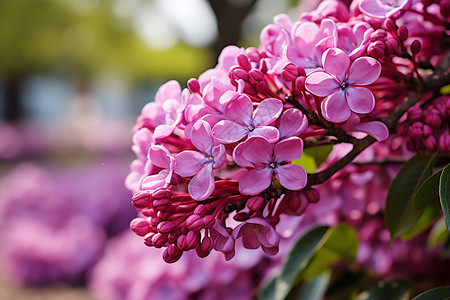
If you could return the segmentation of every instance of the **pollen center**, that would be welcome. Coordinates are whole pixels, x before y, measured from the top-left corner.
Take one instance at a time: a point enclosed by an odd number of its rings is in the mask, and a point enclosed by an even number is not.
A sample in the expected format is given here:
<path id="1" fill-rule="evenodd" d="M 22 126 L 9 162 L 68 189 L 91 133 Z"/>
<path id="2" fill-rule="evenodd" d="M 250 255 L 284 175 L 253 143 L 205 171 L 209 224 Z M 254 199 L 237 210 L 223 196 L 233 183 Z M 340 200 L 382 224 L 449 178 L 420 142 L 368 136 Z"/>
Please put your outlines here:
<path id="1" fill-rule="evenodd" d="M 342 82 L 340 86 L 342 88 L 340 89 L 344 89 L 348 86 L 346 82 Z"/>
<path id="2" fill-rule="evenodd" d="M 277 165 L 275 162 L 271 162 L 269 165 L 270 168 L 275 169 Z"/>
<path id="3" fill-rule="evenodd" d="M 249 125 L 248 128 L 251 132 L 252 131 L 255 129 L 252 125 Z"/>

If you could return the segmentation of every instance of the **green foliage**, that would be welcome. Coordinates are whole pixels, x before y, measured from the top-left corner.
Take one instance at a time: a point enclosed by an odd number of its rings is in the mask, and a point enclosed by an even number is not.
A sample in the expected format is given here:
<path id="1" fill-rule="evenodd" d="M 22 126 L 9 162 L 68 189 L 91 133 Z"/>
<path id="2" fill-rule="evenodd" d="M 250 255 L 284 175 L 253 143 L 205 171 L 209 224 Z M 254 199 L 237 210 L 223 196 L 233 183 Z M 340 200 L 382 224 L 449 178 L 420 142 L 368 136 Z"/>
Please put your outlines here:
<path id="1" fill-rule="evenodd" d="M 439 194 L 441 206 L 443 211 L 448 230 L 450 231 L 450 164 L 448 164 L 443 170 L 440 178 L 439 187 Z"/>
<path id="2" fill-rule="evenodd" d="M 325 294 L 331 277 L 331 271 L 326 271 L 321 274 L 305 284 L 299 292 L 298 294 L 292 293 L 288 296 L 287 300 L 295 300 L 293 299 L 302 300 L 321 300 Z"/>
<path id="3" fill-rule="evenodd" d="M 390 233 L 392 240 L 410 230 L 422 216 L 423 210 L 418 210 L 413 207 L 414 196 L 425 180 L 433 174 L 433 168 L 435 157 L 435 155 L 428 156 L 420 155 L 416 155 L 407 162 L 406 162 L 393 181 L 386 200 L 385 219 L 387 227 Z"/>
<path id="4" fill-rule="evenodd" d="M 445 242 L 449 237 L 449 235 L 444 218 L 442 218 L 437 222 L 435 223 L 430 232 L 428 236 L 427 245 L 428 249 L 432 249 L 441 244 Z"/>
<path id="5" fill-rule="evenodd" d="M 314 158 L 315 162 L 318 167 L 324 162 L 330 153 L 332 151 L 333 147 L 332 145 L 321 145 L 319 146 L 309 147 L 304 149 L 304 154 L 306 154 Z"/>
<path id="6" fill-rule="evenodd" d="M 417 211 L 423 209 L 426 204 L 431 200 L 439 199 L 439 181 L 442 171 L 443 170 L 439 170 L 433 174 L 433 175 L 426 179 L 424 183 L 422 184 L 414 195 L 413 206 Z"/>
<path id="7" fill-rule="evenodd" d="M 429 290 L 422 293 L 413 298 L 412 300 L 438 300 L 436 299 L 442 300 L 446 300 L 450 299 L 450 286 L 446 286 L 448 287 L 441 287 Z"/>
<path id="8" fill-rule="evenodd" d="M 371 289 L 360 294 L 357 298 L 357 300 L 383 300 L 387 299 L 392 300 L 409 300 L 410 289 L 411 287 L 409 283 L 403 280 L 395 279 L 390 281 L 381 282 L 375 287 Z"/>
<path id="9" fill-rule="evenodd" d="M 308 282 L 305 286 L 309 287 L 308 293 L 309 297 L 314 297 L 310 294 L 313 291 L 323 293 L 324 288 L 322 287 L 326 277 L 319 277 L 334 264 L 343 259 L 351 260 L 355 259 L 358 247 L 358 239 L 356 233 L 353 228 L 347 225 L 342 224 L 331 228 L 325 226 L 313 228 L 298 240 L 289 254 L 282 268 L 281 273 L 270 281 L 262 290 L 260 294 L 260 299 L 284 299 L 300 284 L 305 280 Z"/>
<path id="10" fill-rule="evenodd" d="M 315 160 L 314 157 L 311 156 L 305 153 L 302 153 L 301 157 L 293 161 L 292 160 L 292 164 L 298 165 L 304 168 L 306 172 L 310 174 L 314 173 L 317 168 L 317 165 Z"/>

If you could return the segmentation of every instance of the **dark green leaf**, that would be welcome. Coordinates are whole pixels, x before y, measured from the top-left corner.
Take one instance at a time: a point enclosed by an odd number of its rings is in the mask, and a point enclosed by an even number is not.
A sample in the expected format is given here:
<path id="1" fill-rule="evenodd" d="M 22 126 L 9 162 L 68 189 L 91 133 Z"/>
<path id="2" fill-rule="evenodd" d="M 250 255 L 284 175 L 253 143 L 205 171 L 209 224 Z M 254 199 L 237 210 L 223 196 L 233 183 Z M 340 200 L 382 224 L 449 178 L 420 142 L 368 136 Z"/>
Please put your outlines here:
<path id="1" fill-rule="evenodd" d="M 264 287 L 260 294 L 260 298 L 264 300 L 284 299 L 292 288 L 292 282 L 298 270 L 302 268 L 316 251 L 321 243 L 329 228 L 328 226 L 320 226 L 312 229 L 304 235 L 298 240 L 289 254 L 286 261 L 283 265 L 281 274 L 275 278 Z"/>
<path id="2" fill-rule="evenodd" d="M 401 236 L 402 240 L 407 240 L 411 239 L 415 237 L 431 226 L 436 220 L 438 218 L 442 215 L 442 211 L 439 202 L 439 197 L 431 200 L 428 204 L 423 210 L 423 214 L 414 226 L 406 233 Z"/>
<path id="3" fill-rule="evenodd" d="M 422 293 L 413 298 L 412 300 L 446 300 L 450 298 L 450 286 L 446 286 L 448 287 L 441 287 L 429 290 Z"/>
<path id="4" fill-rule="evenodd" d="M 304 153 L 305 153 L 314 158 L 317 166 L 320 166 L 326 159 L 330 153 L 332 151 L 333 147 L 332 145 L 322 145 L 320 146 L 310 147 L 304 149 Z"/>
<path id="5" fill-rule="evenodd" d="M 405 164 L 394 179 L 390 188 L 386 201 L 385 218 L 387 227 L 390 233 L 392 240 L 405 233 L 413 227 L 419 219 L 423 211 L 414 210 L 413 203 L 414 195 L 424 181 L 432 175 L 432 171 L 435 155 L 430 156 L 416 155 Z"/>
<path id="6" fill-rule="evenodd" d="M 405 281 L 396 279 L 391 281 L 384 282 L 380 282 L 377 286 L 368 291 L 363 292 L 358 296 L 357 300 L 383 300 L 387 299 L 392 300 L 405 300 L 409 299 L 410 289 L 410 284 Z"/>
<path id="7" fill-rule="evenodd" d="M 330 280 L 331 275 L 331 271 L 326 271 L 328 272 L 325 272 L 321 275 L 315 278 L 311 281 L 306 283 L 301 292 L 295 299 L 300 300 L 321 300 L 325 294 L 326 291 Z"/>
<path id="8" fill-rule="evenodd" d="M 450 164 L 448 164 L 443 170 L 440 178 L 439 189 L 439 194 L 441 206 L 443 211 L 448 230 L 450 231 Z"/>
<path id="9" fill-rule="evenodd" d="M 439 181 L 442 171 L 442 170 L 437 171 L 433 175 L 426 179 L 417 191 L 414 196 L 413 205 L 416 210 L 420 210 L 432 199 L 439 199 Z"/>

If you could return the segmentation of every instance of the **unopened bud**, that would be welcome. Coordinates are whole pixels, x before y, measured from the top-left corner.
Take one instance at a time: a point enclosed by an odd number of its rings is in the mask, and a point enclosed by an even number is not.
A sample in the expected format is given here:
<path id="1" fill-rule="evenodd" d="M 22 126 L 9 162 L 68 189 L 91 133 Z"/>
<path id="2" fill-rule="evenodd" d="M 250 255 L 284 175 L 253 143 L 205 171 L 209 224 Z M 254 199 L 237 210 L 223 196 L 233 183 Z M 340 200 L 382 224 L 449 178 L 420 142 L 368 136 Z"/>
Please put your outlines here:
<path id="1" fill-rule="evenodd" d="M 246 55 L 241 53 L 241 54 L 238 55 L 236 59 L 239 65 L 239 66 L 248 71 L 251 69 L 251 66 L 249 61 Z"/>
<path id="2" fill-rule="evenodd" d="M 246 205 L 251 211 L 257 211 L 262 207 L 264 203 L 264 199 L 261 197 L 255 196 L 248 199 Z"/>
<path id="3" fill-rule="evenodd" d="M 399 48 L 400 48 L 400 44 L 399 44 L 398 40 L 392 37 L 389 37 L 385 39 L 386 50 L 390 52 L 391 53 L 398 52 Z"/>
<path id="4" fill-rule="evenodd" d="M 144 244 L 150 247 L 153 247 L 153 243 L 152 241 L 153 237 L 155 234 L 154 232 L 151 232 L 147 233 L 144 237 Z"/>
<path id="5" fill-rule="evenodd" d="M 215 223 L 215 217 L 211 215 L 207 215 L 203 218 L 204 228 L 207 229 L 208 229 L 212 227 Z"/>
<path id="6" fill-rule="evenodd" d="M 409 33 L 407 27 L 402 25 L 402 26 L 399 27 L 397 31 L 399 38 L 403 41 L 405 41 L 408 37 Z"/>
<path id="7" fill-rule="evenodd" d="M 188 80 L 187 85 L 189 89 L 192 93 L 200 93 L 200 84 L 198 80 L 194 78 L 192 78 Z"/>
<path id="8" fill-rule="evenodd" d="M 371 41 L 374 42 L 378 40 L 383 40 L 387 35 L 387 34 L 386 30 L 382 29 L 376 29 L 371 35 Z"/>
<path id="9" fill-rule="evenodd" d="M 250 216 L 249 215 L 248 213 L 244 212 L 239 212 L 241 213 L 237 213 L 233 218 L 235 218 L 233 219 L 240 222 L 248 220 Z"/>
<path id="10" fill-rule="evenodd" d="M 368 50 L 367 50 L 369 55 L 375 58 L 378 58 L 384 55 L 386 47 L 385 43 L 384 43 L 381 41 L 376 41 L 368 45 Z"/>
<path id="11" fill-rule="evenodd" d="M 154 210 L 161 211 L 166 211 L 170 208 L 171 204 L 171 202 L 169 199 L 165 198 L 161 199 L 155 200 L 153 200 L 152 205 L 154 209 Z"/>
<path id="12" fill-rule="evenodd" d="M 424 145 L 427 149 L 427 150 L 431 151 L 435 151 L 437 146 L 437 142 L 434 136 L 433 135 L 429 135 L 424 141 Z"/>
<path id="13" fill-rule="evenodd" d="M 297 66 L 298 74 L 298 76 L 306 76 L 306 72 L 303 67 L 299 66 Z"/>
<path id="14" fill-rule="evenodd" d="M 450 137 L 449 133 L 443 133 L 439 138 L 438 145 L 439 151 L 442 152 L 450 152 Z"/>
<path id="15" fill-rule="evenodd" d="M 164 252 L 163 255 L 163 259 L 168 263 L 173 263 L 179 260 L 181 257 L 183 253 L 183 251 L 179 249 L 174 245 L 170 245 Z"/>
<path id="16" fill-rule="evenodd" d="M 247 58 L 251 61 L 255 62 L 259 62 L 261 58 L 261 56 L 257 48 L 253 47 L 250 47 L 245 50 Z"/>
<path id="17" fill-rule="evenodd" d="M 150 227 L 148 221 L 142 218 L 134 218 L 130 223 L 130 229 L 138 235 L 140 236 L 144 236 L 150 231 Z"/>
<path id="18" fill-rule="evenodd" d="M 153 190 L 152 197 L 154 199 L 170 199 L 172 195 L 172 193 L 169 189 L 161 188 L 157 188 L 154 192 Z"/>
<path id="19" fill-rule="evenodd" d="M 420 107 L 416 106 L 413 106 L 409 108 L 407 112 L 407 118 L 409 122 L 414 123 L 412 122 L 420 121 L 422 118 L 422 110 Z"/>
<path id="20" fill-rule="evenodd" d="M 305 196 L 301 195 L 301 191 L 291 191 L 293 192 L 289 192 L 285 195 L 286 199 L 283 200 L 286 201 L 286 206 L 284 210 L 285 213 L 289 215 L 298 216 L 302 215 L 305 211 L 308 205 L 308 202 Z"/>
<path id="21" fill-rule="evenodd" d="M 160 223 L 159 223 L 157 227 L 157 230 L 159 233 L 167 235 L 173 231 L 176 227 L 175 223 L 174 223 L 171 221 L 164 221 Z"/>
<path id="22" fill-rule="evenodd" d="M 421 44 L 419 40 L 414 40 L 411 45 L 410 48 L 411 46 L 411 52 L 413 55 L 417 55 L 420 52 L 421 48 Z"/>
<path id="23" fill-rule="evenodd" d="M 301 77 L 297 77 L 295 81 L 295 87 L 297 92 L 302 92 L 306 90 L 305 88 L 306 76 L 299 76 Z"/>
<path id="24" fill-rule="evenodd" d="M 408 131 L 409 135 L 413 138 L 418 139 L 422 138 L 423 134 L 423 123 L 419 122 L 415 122 L 410 126 Z"/>
<path id="25" fill-rule="evenodd" d="M 427 113 L 426 112 L 425 122 L 433 128 L 435 129 L 439 129 L 441 127 L 442 123 L 442 121 L 438 114 L 437 110 L 434 110 Z"/>
<path id="26" fill-rule="evenodd" d="M 316 189 L 312 188 L 309 188 L 304 190 L 305 195 L 309 203 L 317 203 L 320 199 L 320 195 L 318 191 Z"/>
<path id="27" fill-rule="evenodd" d="M 397 31 L 397 25 L 396 25 L 394 20 L 390 18 L 387 18 L 384 23 L 385 26 L 388 31 L 392 33 Z"/>
<path id="28" fill-rule="evenodd" d="M 249 71 L 249 73 L 250 81 L 254 83 L 261 81 L 264 79 L 264 75 L 260 70 L 256 69 L 253 69 Z"/>
<path id="29" fill-rule="evenodd" d="M 200 244 L 197 246 L 196 251 L 198 256 L 202 258 L 208 256 L 211 251 L 213 247 L 213 239 L 209 236 L 205 236 Z"/>
<path id="30" fill-rule="evenodd" d="M 151 197 L 151 192 L 147 190 L 142 190 L 144 191 L 139 191 L 134 194 L 131 201 L 132 201 L 132 205 L 137 208 L 144 208 L 150 205 Z"/>
<path id="31" fill-rule="evenodd" d="M 192 231 L 200 231 L 204 226 L 202 217 L 196 214 L 192 214 L 194 215 L 191 215 L 187 218 L 186 223 L 187 228 Z"/>
<path id="32" fill-rule="evenodd" d="M 194 249 L 199 245 L 201 236 L 199 232 L 190 231 L 186 236 L 186 245 L 189 250 L 192 249 Z"/>
<path id="33" fill-rule="evenodd" d="M 175 243 L 177 240 L 181 235 L 181 230 L 180 230 L 177 228 L 168 235 L 168 242 L 171 243 Z"/>
<path id="34" fill-rule="evenodd" d="M 290 82 L 294 81 L 297 78 L 298 74 L 298 70 L 296 66 L 292 63 L 288 63 L 284 65 L 281 71 L 281 78 L 286 81 Z"/>
<path id="35" fill-rule="evenodd" d="M 187 247 L 186 239 L 186 235 L 180 235 L 177 240 L 177 244 L 176 242 L 177 247 L 186 251 L 190 250 Z"/>
<path id="36" fill-rule="evenodd" d="M 157 233 L 152 236 L 151 241 L 154 247 L 156 248 L 160 248 L 164 246 L 168 241 L 168 239 L 167 235 L 164 235 L 160 233 Z"/>

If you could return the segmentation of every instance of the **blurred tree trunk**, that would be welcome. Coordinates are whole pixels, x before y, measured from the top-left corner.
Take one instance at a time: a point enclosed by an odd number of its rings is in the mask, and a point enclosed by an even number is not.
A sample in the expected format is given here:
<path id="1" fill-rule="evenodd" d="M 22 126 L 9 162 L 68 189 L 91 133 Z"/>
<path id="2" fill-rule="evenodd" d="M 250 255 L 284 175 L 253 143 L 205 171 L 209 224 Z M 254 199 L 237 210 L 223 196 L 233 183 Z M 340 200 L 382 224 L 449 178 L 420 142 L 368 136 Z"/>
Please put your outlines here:
<path id="1" fill-rule="evenodd" d="M 6 122 L 16 122 L 21 120 L 24 114 L 22 96 L 22 91 L 24 84 L 25 80 L 25 76 L 21 74 L 11 74 L 6 77 L 4 82 L 5 100 L 4 114 Z"/>
<path id="2" fill-rule="evenodd" d="M 233 2 L 228 0 L 208 0 L 217 18 L 218 30 L 218 38 L 213 45 L 213 48 L 217 57 L 218 57 L 223 48 L 229 45 L 236 45 L 241 35 L 241 26 L 244 20 L 258 0 L 241 1 L 242 3 L 238 4 L 234 4 L 238 1 Z"/>

